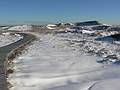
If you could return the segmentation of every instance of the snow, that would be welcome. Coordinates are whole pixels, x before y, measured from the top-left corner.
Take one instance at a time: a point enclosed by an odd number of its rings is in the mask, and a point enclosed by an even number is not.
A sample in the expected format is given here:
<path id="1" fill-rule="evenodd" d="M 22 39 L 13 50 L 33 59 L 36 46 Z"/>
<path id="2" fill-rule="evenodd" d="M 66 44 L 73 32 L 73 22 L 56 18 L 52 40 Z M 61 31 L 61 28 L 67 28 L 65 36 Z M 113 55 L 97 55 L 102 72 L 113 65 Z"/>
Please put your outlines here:
<path id="1" fill-rule="evenodd" d="M 1 27 L 1 30 L 4 30 L 10 28 L 7 26 L 3 27 Z"/>
<path id="2" fill-rule="evenodd" d="M 102 25 L 107 26 L 111 26 L 113 25 L 107 24 L 103 24 Z"/>
<path id="3" fill-rule="evenodd" d="M 49 27 L 47 25 L 47 28 L 51 30 L 55 29 L 57 28 Z"/>
<path id="4" fill-rule="evenodd" d="M 19 25 L 21 26 L 17 25 L 19 26 L 14 26 L 8 29 L 8 30 L 21 31 L 27 31 L 32 29 L 32 26 L 30 25 Z"/>
<path id="5" fill-rule="evenodd" d="M 17 41 L 23 38 L 23 37 L 18 34 L 12 34 L 12 36 L 10 32 L 8 32 L 0 34 L 0 47 L 2 47 L 8 45 Z"/>
<path id="6" fill-rule="evenodd" d="M 66 28 L 65 32 L 73 32 L 78 31 L 76 29 Z"/>
<path id="7" fill-rule="evenodd" d="M 85 34 L 94 34 L 95 32 L 95 31 L 83 30 L 82 29 L 82 33 Z"/>
<path id="8" fill-rule="evenodd" d="M 51 86 L 58 86 L 63 85 L 69 80 L 68 78 L 74 79 L 77 74 L 79 75 L 79 73 L 83 73 L 87 72 L 85 71 L 86 69 L 88 73 L 90 71 L 96 70 L 96 68 L 101 67 L 101 64 L 95 62 L 97 57 L 85 55 L 80 53 L 77 51 L 72 50 L 72 48 L 65 45 L 69 43 L 63 40 L 64 39 L 63 37 L 55 36 L 51 34 L 47 34 L 49 35 L 39 35 L 39 40 L 34 42 L 34 44 L 30 46 L 26 52 L 21 56 L 14 61 L 15 65 L 14 70 L 15 68 L 15 72 L 11 77 L 11 83 L 16 85 L 10 90 L 35 90 L 41 90 L 49 88 L 51 88 Z M 85 60 L 86 64 L 84 66 L 84 62 Z M 33 82 L 30 83 L 31 79 Z M 20 89 L 18 88 L 21 87 Z M 28 83 L 26 82 L 30 82 Z M 91 59 L 88 59 L 89 58 Z"/>
<path id="9" fill-rule="evenodd" d="M 49 27 L 55 27 L 57 25 L 51 24 L 46 25 Z"/>
<path id="10" fill-rule="evenodd" d="M 83 84 L 71 84 L 61 87 L 54 88 L 48 89 L 51 90 L 119 90 L 120 87 L 119 83 L 120 79 L 112 79 L 108 80 L 104 80 L 98 81 L 90 82 Z"/>
<path id="11" fill-rule="evenodd" d="M 106 41 L 102 40 L 100 41 L 96 39 L 100 35 L 96 36 L 92 36 L 86 35 L 86 33 L 83 34 L 79 33 L 61 33 L 55 34 L 53 33 L 49 34 L 45 34 L 31 33 L 35 35 L 36 35 L 38 39 L 31 44 L 27 49 L 28 50 L 24 50 L 23 54 L 15 59 L 13 62 L 14 62 L 14 73 L 10 75 L 9 76 L 8 81 L 14 86 L 9 90 L 119 90 L 120 86 L 119 87 L 120 77 L 120 66 L 114 63 L 119 60 L 120 54 L 119 49 L 119 41 L 117 41 L 118 43 L 112 42 L 108 40 Z M 104 61 L 104 63 L 98 63 L 99 60 Z M 92 32 L 88 31 L 87 30 L 87 34 Z"/>
<path id="12" fill-rule="evenodd" d="M 48 24 L 46 27 L 49 29 L 57 29 L 55 27 L 57 26 L 53 24 Z"/>

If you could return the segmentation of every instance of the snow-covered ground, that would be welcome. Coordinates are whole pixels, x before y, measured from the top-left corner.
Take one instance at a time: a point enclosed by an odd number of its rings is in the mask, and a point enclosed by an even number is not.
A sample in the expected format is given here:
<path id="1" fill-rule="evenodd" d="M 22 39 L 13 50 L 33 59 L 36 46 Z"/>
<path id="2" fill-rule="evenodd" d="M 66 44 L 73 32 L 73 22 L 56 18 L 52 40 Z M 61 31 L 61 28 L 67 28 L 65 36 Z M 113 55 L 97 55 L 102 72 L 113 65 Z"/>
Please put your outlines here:
<path id="1" fill-rule="evenodd" d="M 120 50 L 119 44 L 108 39 L 108 38 L 104 40 L 97 40 L 98 37 L 94 36 L 90 36 L 85 34 L 76 33 L 72 33 L 50 34 L 37 34 L 33 33 L 37 36 L 38 39 L 31 44 L 27 49 L 28 50 L 24 50 L 23 54 L 14 60 L 14 73 L 10 75 L 9 76 L 8 81 L 14 86 L 9 90 L 119 90 L 120 88 L 119 84 L 120 80 L 120 67 L 118 64 L 114 63 L 119 60 L 119 53 L 120 55 L 119 48 Z M 115 55 L 114 57 L 111 55 Z"/>
<path id="2" fill-rule="evenodd" d="M 23 38 L 23 37 L 18 34 L 11 34 L 8 32 L 4 33 L 1 33 L 0 36 L 0 47 L 2 47 L 8 45 L 17 41 Z"/>

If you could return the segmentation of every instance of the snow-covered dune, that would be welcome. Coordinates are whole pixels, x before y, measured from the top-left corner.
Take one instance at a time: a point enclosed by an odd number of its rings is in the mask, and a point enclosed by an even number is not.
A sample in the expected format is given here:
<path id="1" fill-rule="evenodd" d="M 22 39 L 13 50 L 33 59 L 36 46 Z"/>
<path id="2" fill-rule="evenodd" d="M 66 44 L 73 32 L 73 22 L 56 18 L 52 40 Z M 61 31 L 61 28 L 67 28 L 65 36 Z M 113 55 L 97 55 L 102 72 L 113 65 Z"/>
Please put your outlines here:
<path id="1" fill-rule="evenodd" d="M 30 25 L 22 25 L 20 26 L 14 26 L 8 29 L 9 30 L 22 31 L 27 31 L 32 29 L 32 26 Z"/>
<path id="2" fill-rule="evenodd" d="M 0 47 L 2 47 L 8 45 L 17 41 L 23 38 L 23 37 L 18 34 L 11 34 L 8 32 L 6 33 L 4 33 L 0 34 Z"/>

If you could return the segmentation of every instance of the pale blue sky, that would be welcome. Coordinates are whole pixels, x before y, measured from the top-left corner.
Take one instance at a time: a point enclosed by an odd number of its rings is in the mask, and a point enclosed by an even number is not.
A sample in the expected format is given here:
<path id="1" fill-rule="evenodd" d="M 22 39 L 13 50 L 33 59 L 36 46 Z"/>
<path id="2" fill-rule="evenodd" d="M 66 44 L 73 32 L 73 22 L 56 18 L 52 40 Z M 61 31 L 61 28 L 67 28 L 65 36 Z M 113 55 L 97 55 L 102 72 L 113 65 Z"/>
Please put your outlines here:
<path id="1" fill-rule="evenodd" d="M 93 20 L 99 20 L 106 23 L 119 23 L 120 25 L 120 10 L 119 12 L 120 6 L 120 0 L 0 0 L 0 23 L 6 23 L 29 22 L 70 22 L 80 21 Z"/>

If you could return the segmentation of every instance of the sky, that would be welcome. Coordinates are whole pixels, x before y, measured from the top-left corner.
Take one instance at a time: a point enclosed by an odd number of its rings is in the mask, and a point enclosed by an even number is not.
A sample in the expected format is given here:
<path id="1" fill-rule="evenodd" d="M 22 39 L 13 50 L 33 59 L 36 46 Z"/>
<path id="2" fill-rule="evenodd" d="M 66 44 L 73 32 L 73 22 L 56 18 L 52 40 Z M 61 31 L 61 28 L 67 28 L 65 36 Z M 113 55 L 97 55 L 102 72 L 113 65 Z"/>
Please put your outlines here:
<path id="1" fill-rule="evenodd" d="M 82 21 L 97 20 L 105 23 L 120 24 L 120 5 L 120 0 L 0 0 L 0 23 L 21 23 L 25 22 L 28 23 L 37 23 L 41 22 L 45 23 L 49 22 L 53 23 L 62 22 L 77 22 Z"/>

